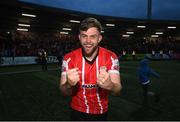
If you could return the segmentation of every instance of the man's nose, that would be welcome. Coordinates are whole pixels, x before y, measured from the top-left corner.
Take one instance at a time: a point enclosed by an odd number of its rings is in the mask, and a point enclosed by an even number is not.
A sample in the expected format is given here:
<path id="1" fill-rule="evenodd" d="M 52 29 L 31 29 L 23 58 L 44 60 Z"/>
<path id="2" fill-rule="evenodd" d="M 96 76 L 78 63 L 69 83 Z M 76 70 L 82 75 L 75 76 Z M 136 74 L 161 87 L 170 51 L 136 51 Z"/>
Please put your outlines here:
<path id="1" fill-rule="evenodd" d="M 91 42 L 91 38 L 89 37 L 87 37 L 86 40 L 86 42 Z"/>

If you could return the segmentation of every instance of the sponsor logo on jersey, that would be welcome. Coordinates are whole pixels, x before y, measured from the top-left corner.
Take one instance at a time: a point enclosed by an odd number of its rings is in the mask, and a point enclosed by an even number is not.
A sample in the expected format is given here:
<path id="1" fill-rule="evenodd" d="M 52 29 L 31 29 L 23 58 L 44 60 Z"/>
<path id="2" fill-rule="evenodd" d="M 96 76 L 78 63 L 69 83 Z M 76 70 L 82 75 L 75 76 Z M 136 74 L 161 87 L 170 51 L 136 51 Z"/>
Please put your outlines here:
<path id="1" fill-rule="evenodd" d="M 93 88 L 97 88 L 97 85 L 95 84 L 86 84 L 82 85 L 82 88 L 93 89 Z"/>

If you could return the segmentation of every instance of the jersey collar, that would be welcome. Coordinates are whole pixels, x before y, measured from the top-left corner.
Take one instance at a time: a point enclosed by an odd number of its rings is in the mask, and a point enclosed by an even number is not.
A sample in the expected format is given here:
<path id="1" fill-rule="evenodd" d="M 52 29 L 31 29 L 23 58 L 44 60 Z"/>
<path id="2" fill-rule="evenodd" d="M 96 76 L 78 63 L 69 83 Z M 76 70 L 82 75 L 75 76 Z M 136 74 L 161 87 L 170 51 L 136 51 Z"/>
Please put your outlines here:
<path id="1" fill-rule="evenodd" d="M 97 57 L 99 53 L 99 48 L 98 46 L 98 50 L 96 55 L 92 61 L 89 61 L 85 56 L 83 49 L 82 50 L 82 54 L 86 62 L 90 64 L 93 64 Z"/>

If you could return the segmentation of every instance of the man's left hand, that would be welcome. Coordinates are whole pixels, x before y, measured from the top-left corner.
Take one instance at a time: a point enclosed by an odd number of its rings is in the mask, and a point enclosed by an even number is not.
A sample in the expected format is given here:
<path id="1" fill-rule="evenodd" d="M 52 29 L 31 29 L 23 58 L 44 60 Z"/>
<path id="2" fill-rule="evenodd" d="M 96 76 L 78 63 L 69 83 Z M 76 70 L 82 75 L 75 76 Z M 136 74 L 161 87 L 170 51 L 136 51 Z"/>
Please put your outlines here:
<path id="1" fill-rule="evenodd" d="M 109 73 L 104 69 L 102 69 L 101 71 L 100 69 L 99 77 L 98 75 L 97 82 L 98 86 L 105 89 L 110 90 L 112 89 L 114 85 L 112 81 L 111 80 Z"/>

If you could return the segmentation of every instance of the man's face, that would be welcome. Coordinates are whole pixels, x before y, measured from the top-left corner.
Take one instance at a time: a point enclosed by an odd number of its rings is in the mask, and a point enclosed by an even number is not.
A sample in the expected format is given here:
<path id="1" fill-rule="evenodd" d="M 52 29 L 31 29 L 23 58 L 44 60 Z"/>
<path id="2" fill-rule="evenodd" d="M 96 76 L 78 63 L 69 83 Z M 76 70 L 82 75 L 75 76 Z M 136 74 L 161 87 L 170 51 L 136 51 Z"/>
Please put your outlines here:
<path id="1" fill-rule="evenodd" d="M 80 31 L 79 38 L 81 44 L 83 49 L 86 56 L 89 57 L 93 55 L 93 54 L 97 52 L 99 42 L 102 40 L 102 36 L 101 35 L 97 29 L 98 28 L 93 27 L 91 28 L 90 28 L 86 31 Z"/>

